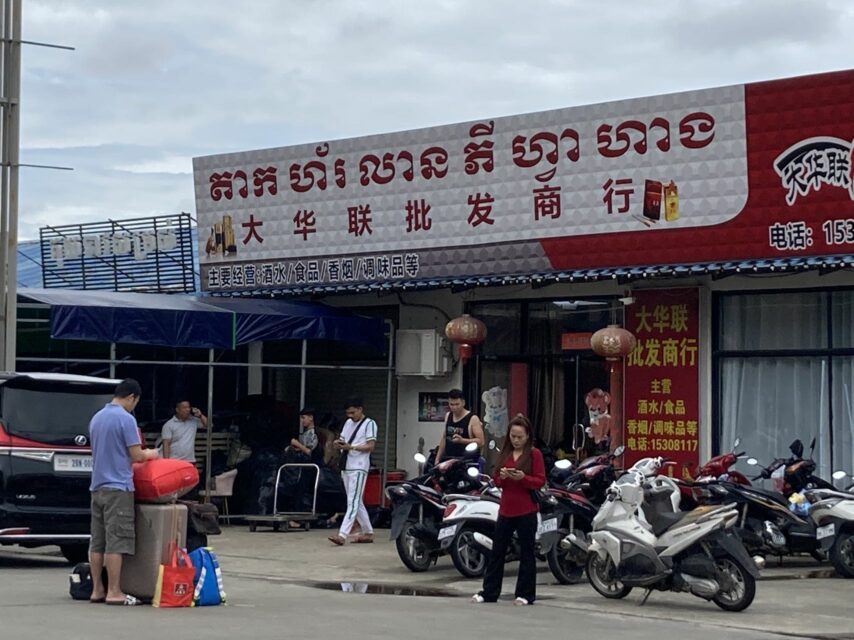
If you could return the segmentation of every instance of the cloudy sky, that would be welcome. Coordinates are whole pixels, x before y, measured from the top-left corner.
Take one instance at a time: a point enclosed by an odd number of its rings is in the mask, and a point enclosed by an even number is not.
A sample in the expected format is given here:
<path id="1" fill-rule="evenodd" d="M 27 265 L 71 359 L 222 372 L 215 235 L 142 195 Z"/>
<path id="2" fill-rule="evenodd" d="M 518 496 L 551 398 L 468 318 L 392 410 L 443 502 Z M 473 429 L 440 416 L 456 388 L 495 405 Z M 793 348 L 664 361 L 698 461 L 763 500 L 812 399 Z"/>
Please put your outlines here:
<path id="1" fill-rule="evenodd" d="M 21 162 L 75 167 L 73 172 L 21 169 L 20 239 L 37 239 L 39 226 L 194 211 L 191 158 L 195 156 L 278 146 L 414 128 L 496 116 L 854 67 L 854 4 L 848 0 L 436 0 L 228 0 L 24 0 L 23 39 L 75 46 L 74 53 L 30 46 L 23 48 Z"/>

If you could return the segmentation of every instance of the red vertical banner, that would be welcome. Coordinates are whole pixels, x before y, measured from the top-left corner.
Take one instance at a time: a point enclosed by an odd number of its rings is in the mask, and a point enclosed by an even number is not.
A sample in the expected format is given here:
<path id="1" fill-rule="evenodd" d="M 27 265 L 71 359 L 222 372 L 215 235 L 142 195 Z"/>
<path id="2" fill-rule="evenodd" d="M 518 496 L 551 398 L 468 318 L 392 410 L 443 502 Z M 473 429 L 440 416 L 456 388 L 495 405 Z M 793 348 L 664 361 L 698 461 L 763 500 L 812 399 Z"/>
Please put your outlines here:
<path id="1" fill-rule="evenodd" d="M 633 291 L 635 303 L 626 307 L 626 328 L 637 337 L 636 349 L 626 358 L 624 390 L 624 410 L 626 467 L 647 456 L 660 456 L 676 461 L 678 465 L 668 467 L 671 475 L 689 479 L 699 462 L 699 291 L 694 288 Z"/>

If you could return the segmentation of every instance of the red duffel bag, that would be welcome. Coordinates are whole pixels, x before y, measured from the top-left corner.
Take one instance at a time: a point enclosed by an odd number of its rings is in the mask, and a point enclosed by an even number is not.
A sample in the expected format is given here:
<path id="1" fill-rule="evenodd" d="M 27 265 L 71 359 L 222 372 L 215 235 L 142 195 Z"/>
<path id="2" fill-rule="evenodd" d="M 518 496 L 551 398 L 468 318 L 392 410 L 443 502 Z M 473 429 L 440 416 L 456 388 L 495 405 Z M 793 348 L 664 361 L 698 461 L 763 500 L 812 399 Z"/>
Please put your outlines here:
<path id="1" fill-rule="evenodd" d="M 182 460 L 161 458 L 133 464 L 135 499 L 142 502 L 171 502 L 196 487 L 199 481 L 199 474 L 194 464 Z"/>

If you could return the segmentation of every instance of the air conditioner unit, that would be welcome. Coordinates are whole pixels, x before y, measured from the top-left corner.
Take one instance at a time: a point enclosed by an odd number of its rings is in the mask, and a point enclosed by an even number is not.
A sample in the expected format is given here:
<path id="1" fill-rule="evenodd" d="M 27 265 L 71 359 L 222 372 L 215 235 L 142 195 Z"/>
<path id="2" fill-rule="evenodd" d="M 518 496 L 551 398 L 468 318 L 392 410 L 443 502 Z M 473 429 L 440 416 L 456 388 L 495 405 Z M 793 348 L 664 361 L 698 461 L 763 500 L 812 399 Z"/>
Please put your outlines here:
<path id="1" fill-rule="evenodd" d="M 450 362 L 446 338 L 436 331 L 430 330 L 397 330 L 396 335 L 396 372 L 398 376 L 419 376 L 432 377 L 448 375 L 450 368 Z"/>

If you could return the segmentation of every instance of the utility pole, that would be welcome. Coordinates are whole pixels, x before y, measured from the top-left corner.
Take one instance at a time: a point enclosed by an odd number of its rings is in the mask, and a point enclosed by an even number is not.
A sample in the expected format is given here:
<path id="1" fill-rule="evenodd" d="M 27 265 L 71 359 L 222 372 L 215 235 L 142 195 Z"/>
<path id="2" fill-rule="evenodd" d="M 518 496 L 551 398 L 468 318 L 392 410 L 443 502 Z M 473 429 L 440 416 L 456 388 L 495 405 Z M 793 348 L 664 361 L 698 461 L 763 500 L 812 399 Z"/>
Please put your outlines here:
<path id="1" fill-rule="evenodd" d="M 22 0 L 3 0 L 2 23 L 2 95 L 0 101 L 0 192 L 0 304 L 0 363 L 5 371 L 14 371 L 16 367 L 17 287 L 17 255 L 19 176 L 21 43 Z"/>

